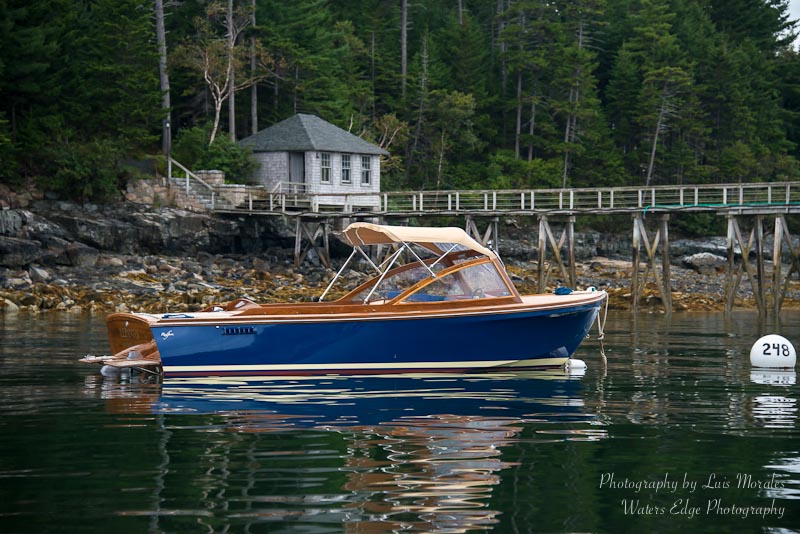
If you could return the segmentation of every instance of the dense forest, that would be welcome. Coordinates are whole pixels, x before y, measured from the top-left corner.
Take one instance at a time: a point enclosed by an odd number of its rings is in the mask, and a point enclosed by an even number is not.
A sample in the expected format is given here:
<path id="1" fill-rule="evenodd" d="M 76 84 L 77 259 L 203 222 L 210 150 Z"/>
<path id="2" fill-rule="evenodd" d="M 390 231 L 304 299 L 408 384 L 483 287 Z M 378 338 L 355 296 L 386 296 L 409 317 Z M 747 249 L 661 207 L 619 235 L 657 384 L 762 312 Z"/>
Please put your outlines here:
<path id="1" fill-rule="evenodd" d="M 388 149 L 393 155 L 384 161 L 384 189 L 524 188 L 790 180 L 800 177 L 800 57 L 793 47 L 795 22 L 789 18 L 785 0 L 219 0 L 0 0 L 0 181 L 16 184 L 32 183 L 76 199 L 112 198 L 121 182 L 138 171 L 127 163 L 169 151 L 183 162 L 224 168 L 233 179 L 247 174 L 248 162 L 234 141 L 299 112 L 312 113 Z"/>

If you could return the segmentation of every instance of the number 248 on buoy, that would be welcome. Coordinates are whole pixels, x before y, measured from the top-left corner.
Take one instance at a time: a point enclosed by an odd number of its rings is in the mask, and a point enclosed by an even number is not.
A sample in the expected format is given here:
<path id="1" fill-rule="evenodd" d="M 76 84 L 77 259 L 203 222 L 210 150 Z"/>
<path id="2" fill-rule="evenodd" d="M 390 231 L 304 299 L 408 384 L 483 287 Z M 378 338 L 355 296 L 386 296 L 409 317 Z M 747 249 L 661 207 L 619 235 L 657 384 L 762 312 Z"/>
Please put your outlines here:
<path id="1" fill-rule="evenodd" d="M 795 367 L 796 361 L 796 350 L 790 341 L 779 335 L 771 334 L 762 337 L 755 342 L 750 351 L 750 357 L 751 365 L 755 367 L 784 368 L 791 368 Z"/>

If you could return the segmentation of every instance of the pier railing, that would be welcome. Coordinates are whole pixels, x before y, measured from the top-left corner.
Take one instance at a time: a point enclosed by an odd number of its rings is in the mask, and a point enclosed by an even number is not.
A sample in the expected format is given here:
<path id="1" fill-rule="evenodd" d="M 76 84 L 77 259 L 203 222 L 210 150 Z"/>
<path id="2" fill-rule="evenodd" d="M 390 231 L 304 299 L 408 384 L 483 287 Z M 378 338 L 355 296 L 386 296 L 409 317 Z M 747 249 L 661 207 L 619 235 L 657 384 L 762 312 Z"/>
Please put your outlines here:
<path id="1" fill-rule="evenodd" d="M 435 215 L 462 214 L 467 215 L 569 213 L 618 213 L 636 211 L 718 211 L 729 209 L 800 207 L 800 182 L 761 183 L 689 185 L 639 187 L 609 187 L 597 188 L 430 191 L 408 191 L 373 193 L 311 193 L 297 187 L 275 188 L 269 193 L 269 203 L 247 204 L 232 210 L 282 213 L 303 211 L 312 214 L 372 213 L 378 215 Z"/>

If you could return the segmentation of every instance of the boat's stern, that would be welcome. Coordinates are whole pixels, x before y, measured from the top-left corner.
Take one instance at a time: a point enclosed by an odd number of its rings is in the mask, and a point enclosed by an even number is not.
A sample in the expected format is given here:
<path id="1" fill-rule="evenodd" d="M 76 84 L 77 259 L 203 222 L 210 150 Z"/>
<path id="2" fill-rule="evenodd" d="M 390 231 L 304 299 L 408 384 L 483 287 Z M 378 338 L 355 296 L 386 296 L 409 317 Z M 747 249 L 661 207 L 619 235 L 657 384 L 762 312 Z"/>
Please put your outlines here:
<path id="1" fill-rule="evenodd" d="M 105 375 L 105 369 L 116 368 L 116 374 L 121 369 L 137 369 L 152 374 L 160 373 L 161 361 L 157 346 L 150 329 L 151 323 L 155 322 L 157 318 L 148 314 L 115 313 L 108 316 L 106 320 L 109 337 L 109 342 L 112 354 L 105 356 L 96 356 L 88 355 L 80 360 L 83 363 L 99 364 L 104 366 L 101 372 Z"/>
<path id="2" fill-rule="evenodd" d="M 151 324 L 157 320 L 155 316 L 147 314 L 119 313 L 115 313 L 108 316 L 106 320 L 110 346 L 112 354 L 116 354 L 128 348 L 145 343 L 154 339 L 151 331 Z"/>

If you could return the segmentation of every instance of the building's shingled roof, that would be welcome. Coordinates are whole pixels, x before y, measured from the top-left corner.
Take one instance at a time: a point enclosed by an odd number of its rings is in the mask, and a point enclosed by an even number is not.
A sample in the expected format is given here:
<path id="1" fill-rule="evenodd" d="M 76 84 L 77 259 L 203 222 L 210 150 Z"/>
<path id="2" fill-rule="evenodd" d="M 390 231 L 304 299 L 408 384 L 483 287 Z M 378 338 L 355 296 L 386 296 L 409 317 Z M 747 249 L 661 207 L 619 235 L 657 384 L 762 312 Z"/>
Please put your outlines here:
<path id="1" fill-rule="evenodd" d="M 239 141 L 240 145 L 249 147 L 255 152 L 310 151 L 322 151 L 365 154 L 388 155 L 388 152 L 314 115 L 302 114 L 297 114 Z"/>

